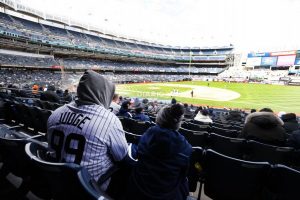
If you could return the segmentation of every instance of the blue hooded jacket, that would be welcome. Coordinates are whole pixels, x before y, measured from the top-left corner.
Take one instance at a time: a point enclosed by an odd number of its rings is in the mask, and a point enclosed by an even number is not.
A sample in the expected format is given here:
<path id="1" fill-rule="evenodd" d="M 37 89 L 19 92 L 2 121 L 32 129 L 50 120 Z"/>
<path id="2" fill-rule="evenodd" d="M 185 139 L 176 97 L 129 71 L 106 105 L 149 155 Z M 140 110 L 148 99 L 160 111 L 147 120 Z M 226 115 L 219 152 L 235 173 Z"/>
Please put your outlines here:
<path id="1" fill-rule="evenodd" d="M 148 200 L 152 199 L 159 200 L 181 200 L 186 199 L 189 191 L 188 189 L 186 176 L 189 165 L 189 159 L 192 152 L 192 147 L 181 134 L 177 131 L 172 130 L 160 127 L 158 124 L 157 126 L 150 127 L 142 136 L 138 145 L 137 154 L 138 161 L 132 172 L 128 186 L 127 199 L 139 199 Z"/>

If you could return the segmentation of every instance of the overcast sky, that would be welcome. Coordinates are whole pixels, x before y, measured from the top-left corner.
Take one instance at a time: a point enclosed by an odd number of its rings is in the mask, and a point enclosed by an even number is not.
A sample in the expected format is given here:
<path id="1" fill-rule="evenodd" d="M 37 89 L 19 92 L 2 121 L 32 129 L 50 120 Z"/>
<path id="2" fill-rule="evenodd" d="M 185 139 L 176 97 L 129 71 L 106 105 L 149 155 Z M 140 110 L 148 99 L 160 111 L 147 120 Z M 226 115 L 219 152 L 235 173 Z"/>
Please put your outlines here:
<path id="1" fill-rule="evenodd" d="M 300 19 L 300 0 L 85 0 L 81 1 L 77 0 L 18 0 L 29 6 L 56 15 L 65 15 L 75 20 L 93 25 L 101 28 L 104 30 L 113 32 L 130 37 L 136 37 L 168 45 L 191 46 L 191 47 L 216 46 L 233 44 L 238 51 L 263 51 L 300 49 L 300 27 L 297 23 Z"/>

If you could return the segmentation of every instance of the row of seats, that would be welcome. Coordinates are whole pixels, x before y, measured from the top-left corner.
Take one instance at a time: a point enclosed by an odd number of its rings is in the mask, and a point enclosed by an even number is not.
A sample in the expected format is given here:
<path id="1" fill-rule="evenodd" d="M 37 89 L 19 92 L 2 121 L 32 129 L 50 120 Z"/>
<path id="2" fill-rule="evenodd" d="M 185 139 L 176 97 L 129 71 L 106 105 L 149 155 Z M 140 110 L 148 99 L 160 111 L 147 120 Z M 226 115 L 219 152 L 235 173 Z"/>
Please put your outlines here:
<path id="1" fill-rule="evenodd" d="M 110 199 L 98 187 L 95 181 L 89 174 L 85 168 L 76 164 L 70 163 L 55 163 L 47 160 L 48 151 L 47 144 L 34 139 L 31 137 L 27 137 L 21 136 L 15 132 L 11 131 L 11 133 L 0 130 L 0 149 L 3 165 L 0 171 L 0 180 L 5 180 L 8 174 L 12 174 L 22 179 L 21 185 L 15 190 L 5 196 L 0 189 L 0 198 L 7 199 L 15 198 L 16 199 L 23 199 L 29 192 L 29 191 L 38 197 L 44 199 L 62 199 L 91 199 L 95 200 L 100 199 Z"/>
<path id="2" fill-rule="evenodd" d="M 38 134 L 39 132 L 45 134 L 46 134 L 47 130 L 47 121 L 52 112 L 53 111 L 47 110 L 45 110 L 35 106 L 29 106 L 25 104 L 19 102 L 13 101 L 5 101 L 4 105 L 5 121 L 7 124 L 20 125 L 22 125 L 19 127 L 26 131 L 32 132 L 34 134 Z"/>
<path id="3" fill-rule="evenodd" d="M 298 189 L 298 184 L 300 180 L 300 172 L 283 165 L 272 165 L 267 162 L 252 162 L 229 157 L 210 149 L 204 150 L 200 147 L 194 147 L 192 155 L 189 176 L 190 191 L 195 192 L 198 183 L 200 180 L 200 187 L 198 199 L 200 199 L 203 184 L 204 186 L 204 194 L 213 199 L 232 200 L 251 200 L 256 199 L 289 200 L 295 200 L 299 199 L 300 193 Z"/>
<path id="4" fill-rule="evenodd" d="M 250 161 L 265 161 L 269 162 L 273 164 L 284 164 L 294 168 L 300 168 L 300 164 L 299 160 L 300 156 L 300 152 L 291 147 L 282 147 L 270 145 L 251 140 L 249 140 L 238 138 L 232 138 L 221 135 L 214 133 L 210 133 L 203 131 L 194 131 L 181 128 L 180 127 L 179 131 L 187 140 L 192 146 L 199 146 L 205 149 L 209 148 L 217 151 L 224 154 L 238 159 L 242 159 Z M 141 135 L 128 132 L 125 132 L 126 139 L 129 143 L 138 144 Z"/>

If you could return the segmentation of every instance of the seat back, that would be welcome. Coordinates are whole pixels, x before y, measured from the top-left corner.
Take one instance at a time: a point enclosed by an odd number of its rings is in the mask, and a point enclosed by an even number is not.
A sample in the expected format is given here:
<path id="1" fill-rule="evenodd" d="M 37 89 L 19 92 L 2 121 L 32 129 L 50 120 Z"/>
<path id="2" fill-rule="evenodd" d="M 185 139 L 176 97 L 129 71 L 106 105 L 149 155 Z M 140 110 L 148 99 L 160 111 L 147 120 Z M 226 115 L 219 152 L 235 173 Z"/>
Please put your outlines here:
<path id="1" fill-rule="evenodd" d="M 129 132 L 125 131 L 125 136 L 128 143 L 137 144 L 138 144 L 139 140 L 141 137 L 141 135 L 134 134 Z"/>
<path id="2" fill-rule="evenodd" d="M 208 132 L 204 131 L 194 131 L 186 129 L 181 127 L 179 130 L 179 131 L 186 139 L 192 146 L 199 146 L 203 148 L 206 146 L 206 141 L 208 134 Z"/>
<path id="3" fill-rule="evenodd" d="M 83 176 L 87 177 L 83 173 L 87 172 L 81 172 L 82 166 L 72 163 L 57 163 L 46 161 L 48 149 L 45 147 L 35 143 L 28 143 L 25 147 L 26 154 L 31 160 L 31 166 L 35 172 L 35 173 L 39 175 L 34 177 L 43 180 L 49 184 L 49 193 L 53 199 L 97 199 L 102 195 L 98 193 L 99 194 L 95 196 L 94 194 L 98 192 L 95 189 L 93 194 L 86 190 L 85 187 L 93 187 L 90 185 L 82 186 Z M 79 178 L 80 172 L 82 176 Z"/>
<path id="4" fill-rule="evenodd" d="M 272 167 L 270 176 L 269 181 L 269 189 L 272 193 L 273 198 L 277 200 L 295 200 L 299 199 L 300 195 L 299 187 L 300 177 L 300 171 L 295 170 L 291 168 L 287 167 L 283 165 L 274 165 L 276 166 Z"/>
<path id="5" fill-rule="evenodd" d="M 185 122 L 180 126 L 183 128 L 194 131 L 208 131 L 209 129 L 209 125 L 202 125 L 194 124 L 189 122 Z"/>
<path id="6" fill-rule="evenodd" d="M 213 199 L 236 200 L 247 200 L 260 199 L 265 183 L 266 177 L 271 167 L 269 163 L 265 162 L 250 162 L 237 159 L 223 155 L 212 150 L 208 149 L 205 153 L 203 167 L 205 175 L 204 188 L 204 193 L 209 197 Z"/>
<path id="7" fill-rule="evenodd" d="M 245 150 L 244 151 L 246 140 L 244 139 L 227 137 L 213 133 L 210 133 L 208 137 L 208 146 L 209 148 L 214 150 L 227 156 L 234 157 L 234 158 L 243 159 L 243 157 Z"/>
<path id="8" fill-rule="evenodd" d="M 203 149 L 200 147 L 193 147 L 193 151 L 191 156 L 190 159 L 190 164 L 189 168 L 188 175 L 189 188 L 190 192 L 195 192 L 197 188 L 197 183 L 199 182 L 201 175 L 202 177 L 202 172 L 203 154 Z"/>
<path id="9" fill-rule="evenodd" d="M 264 161 L 268 162 L 272 164 L 284 164 L 288 165 L 292 162 L 291 157 L 292 159 L 294 149 L 290 147 L 280 147 L 262 143 L 256 141 L 250 140 L 248 141 L 247 142 L 247 154 L 245 157 L 246 160 L 253 161 L 260 161 L 264 162 Z"/>
<path id="10" fill-rule="evenodd" d="M 3 167 L 7 170 L 15 175 L 20 177 L 24 177 L 28 175 L 29 173 L 29 160 L 28 160 L 24 150 L 25 146 L 28 141 L 24 138 L 19 137 L 12 132 L 5 132 L 5 131 L 1 129 L 0 142 L 0 149 L 2 157 L 3 163 Z"/>
<path id="11" fill-rule="evenodd" d="M 238 132 L 235 130 L 228 129 L 215 127 L 216 126 L 212 126 L 211 129 L 211 133 L 215 133 L 219 135 L 221 135 L 227 137 L 236 138 L 238 136 Z"/>

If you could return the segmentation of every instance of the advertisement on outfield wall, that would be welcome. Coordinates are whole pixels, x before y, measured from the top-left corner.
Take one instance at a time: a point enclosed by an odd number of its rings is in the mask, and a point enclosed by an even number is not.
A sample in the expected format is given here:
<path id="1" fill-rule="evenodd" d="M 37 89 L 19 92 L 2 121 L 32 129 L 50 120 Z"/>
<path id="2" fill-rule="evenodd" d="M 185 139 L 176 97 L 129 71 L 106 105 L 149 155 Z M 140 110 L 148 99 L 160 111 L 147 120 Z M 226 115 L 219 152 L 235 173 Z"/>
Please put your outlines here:
<path id="1" fill-rule="evenodd" d="M 264 66 L 276 66 L 277 61 L 277 57 L 263 57 L 261 61 L 261 65 Z"/>
<path id="2" fill-rule="evenodd" d="M 247 66 L 258 66 L 262 63 L 261 62 L 262 57 L 251 57 L 247 59 Z"/>
<path id="3" fill-rule="evenodd" d="M 269 57 L 270 55 L 270 53 L 266 52 L 262 52 L 264 53 L 248 53 L 248 58 L 259 57 Z"/>
<path id="4" fill-rule="evenodd" d="M 287 66 L 294 65 L 295 61 L 296 55 L 291 55 L 289 56 L 278 56 L 277 66 Z"/>
<path id="5" fill-rule="evenodd" d="M 296 65 L 300 65 L 300 58 L 296 59 L 294 64 Z"/>
<path id="6" fill-rule="evenodd" d="M 294 55 L 298 52 L 295 50 L 291 50 L 293 51 L 289 51 L 275 52 L 271 52 L 271 56 L 283 56 L 290 55 Z"/>

